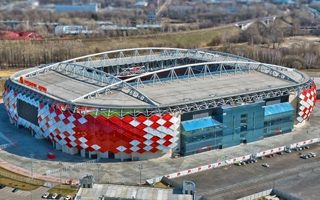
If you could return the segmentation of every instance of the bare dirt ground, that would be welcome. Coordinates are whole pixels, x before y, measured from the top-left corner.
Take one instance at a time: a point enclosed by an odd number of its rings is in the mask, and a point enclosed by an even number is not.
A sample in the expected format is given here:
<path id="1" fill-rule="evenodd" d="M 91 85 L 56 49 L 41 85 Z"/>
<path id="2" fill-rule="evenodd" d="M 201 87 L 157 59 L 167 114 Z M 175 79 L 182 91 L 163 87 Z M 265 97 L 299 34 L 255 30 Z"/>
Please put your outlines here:
<path id="1" fill-rule="evenodd" d="M 320 37 L 312 36 L 295 36 L 293 37 L 289 37 L 285 38 L 284 42 L 281 43 L 279 47 L 284 47 L 288 48 L 292 46 L 293 45 L 302 45 L 306 43 L 306 42 L 310 42 L 320 44 Z"/>

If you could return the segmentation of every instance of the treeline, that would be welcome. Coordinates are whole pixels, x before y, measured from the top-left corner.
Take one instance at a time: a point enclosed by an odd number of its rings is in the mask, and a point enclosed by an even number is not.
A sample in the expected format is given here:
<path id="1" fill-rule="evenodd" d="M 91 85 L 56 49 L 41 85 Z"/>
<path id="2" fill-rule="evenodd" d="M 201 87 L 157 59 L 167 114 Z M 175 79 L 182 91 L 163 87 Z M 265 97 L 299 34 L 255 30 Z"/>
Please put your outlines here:
<path id="1" fill-rule="evenodd" d="M 320 68 L 320 45 L 312 42 L 302 42 L 304 43 L 295 44 L 288 47 L 274 48 L 276 49 L 255 45 L 242 45 L 238 46 L 234 45 L 225 46 L 219 49 L 219 50 L 246 57 L 256 60 L 261 62 L 274 64 L 298 69 L 311 69 Z"/>
<path id="2" fill-rule="evenodd" d="M 35 66 L 41 64 L 47 63 L 51 63 L 64 60 L 86 54 L 88 50 L 86 48 L 84 44 L 80 41 L 75 40 L 73 41 L 4 41 L 0 42 L 0 68 L 6 68 L 19 67 L 19 68 Z"/>
<path id="3" fill-rule="evenodd" d="M 291 14 L 289 17 L 282 17 L 278 19 L 273 23 L 269 25 L 266 25 L 259 22 L 254 24 L 239 34 L 230 36 L 228 35 L 221 35 L 214 38 L 207 46 L 218 46 L 219 50 L 235 54 L 253 59 L 262 62 L 274 64 L 300 69 L 320 68 L 320 44 L 315 42 L 302 41 L 295 44 L 286 44 L 286 38 L 293 36 L 299 36 L 317 35 L 311 31 L 300 28 L 306 25 L 311 26 L 315 26 L 318 24 L 311 20 L 307 21 L 307 19 L 311 19 L 308 12 L 300 11 Z"/>

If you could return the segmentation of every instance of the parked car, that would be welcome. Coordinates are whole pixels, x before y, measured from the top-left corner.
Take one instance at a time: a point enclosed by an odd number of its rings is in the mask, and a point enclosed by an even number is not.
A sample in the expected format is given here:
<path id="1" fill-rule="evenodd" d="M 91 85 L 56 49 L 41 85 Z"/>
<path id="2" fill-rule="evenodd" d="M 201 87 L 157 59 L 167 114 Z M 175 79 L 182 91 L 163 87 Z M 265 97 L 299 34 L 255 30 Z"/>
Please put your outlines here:
<path id="1" fill-rule="evenodd" d="M 14 193 L 20 190 L 17 188 L 15 188 L 11 191 Z"/>
<path id="2" fill-rule="evenodd" d="M 248 159 L 249 163 L 256 163 L 258 161 L 255 159 L 249 159 L 249 161 Z"/>
<path id="3" fill-rule="evenodd" d="M 312 152 L 311 152 L 308 154 L 312 157 L 316 157 L 316 153 Z"/>
<path id="4" fill-rule="evenodd" d="M 59 198 L 59 194 L 55 193 L 52 195 L 52 199 L 58 199 Z"/>
<path id="5" fill-rule="evenodd" d="M 286 149 L 285 152 L 287 153 L 291 153 L 292 152 L 291 149 Z"/>
<path id="6" fill-rule="evenodd" d="M 51 193 L 47 192 L 43 194 L 42 197 L 42 198 L 47 199 L 49 198 L 50 194 Z"/>
<path id="7" fill-rule="evenodd" d="M 234 163 L 235 164 L 233 165 L 240 166 L 243 164 L 239 161 L 238 161 Z"/>
<path id="8" fill-rule="evenodd" d="M 295 150 L 297 151 L 301 151 L 303 149 L 300 147 L 296 147 Z"/>
<path id="9" fill-rule="evenodd" d="M 311 153 L 307 154 L 304 154 L 299 157 L 305 159 L 306 159 L 314 157 L 313 156 L 313 154 L 309 154 Z"/>
<path id="10" fill-rule="evenodd" d="M 72 196 L 71 195 L 67 195 L 65 198 L 65 200 L 72 200 Z"/>
<path id="11" fill-rule="evenodd" d="M 7 187 L 5 185 L 1 184 L 0 185 L 0 189 L 4 189 L 2 188 Z"/>
<path id="12" fill-rule="evenodd" d="M 267 163 L 262 164 L 263 167 L 270 168 L 270 165 Z"/>

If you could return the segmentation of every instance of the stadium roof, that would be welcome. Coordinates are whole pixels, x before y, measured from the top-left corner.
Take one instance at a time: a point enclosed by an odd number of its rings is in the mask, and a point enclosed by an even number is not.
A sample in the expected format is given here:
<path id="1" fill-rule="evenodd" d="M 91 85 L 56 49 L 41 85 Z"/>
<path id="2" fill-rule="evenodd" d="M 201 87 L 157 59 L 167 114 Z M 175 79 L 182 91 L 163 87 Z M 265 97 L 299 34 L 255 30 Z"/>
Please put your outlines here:
<path id="1" fill-rule="evenodd" d="M 12 81 L 19 85 L 35 91 L 52 99 L 79 106 L 89 106 L 104 109 L 147 109 L 152 110 L 181 109 L 194 109 L 198 110 L 221 105 L 255 101 L 255 100 L 285 95 L 307 86 L 312 82 L 308 76 L 296 70 L 274 65 L 261 63 L 233 55 L 222 53 L 191 49 L 161 48 L 136 48 L 132 49 L 117 50 L 94 54 L 44 66 L 40 66 L 19 72 L 11 77 Z M 38 86 L 46 89 L 39 91 Z"/>
<path id="2" fill-rule="evenodd" d="M 198 78 L 194 77 L 189 79 L 178 80 L 164 83 L 158 82 L 154 84 L 144 84 L 144 86 L 139 87 L 139 91 L 145 95 L 158 105 L 162 106 L 178 104 L 182 102 L 193 102 L 214 97 L 230 96 L 236 94 L 240 95 L 249 91 L 257 91 L 280 87 L 290 86 L 290 82 L 275 78 L 262 73 L 254 71 L 250 73 L 241 73 L 230 76 Z M 56 97 L 66 101 L 75 99 L 79 103 L 98 104 L 114 107 L 135 107 L 148 106 L 149 103 L 130 96 L 119 90 L 112 90 L 108 95 L 100 95 L 94 98 L 77 98 L 104 87 L 92 83 L 88 83 L 81 80 L 73 79 L 67 77 L 59 73 L 53 71 L 40 76 L 30 77 L 28 80 L 42 85 L 48 89 L 48 93 Z"/>

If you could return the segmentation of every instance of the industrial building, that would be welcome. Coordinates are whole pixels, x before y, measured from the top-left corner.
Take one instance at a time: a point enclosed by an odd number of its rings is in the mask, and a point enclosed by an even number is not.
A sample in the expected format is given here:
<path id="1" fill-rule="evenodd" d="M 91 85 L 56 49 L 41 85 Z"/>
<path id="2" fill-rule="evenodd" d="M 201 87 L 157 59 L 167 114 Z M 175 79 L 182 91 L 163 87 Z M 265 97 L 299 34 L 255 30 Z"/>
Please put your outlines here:
<path id="1" fill-rule="evenodd" d="M 316 97 L 316 87 L 312 79 L 298 70 L 258 62 L 231 54 L 193 49 L 161 48 L 135 48 L 109 51 L 85 56 L 53 64 L 33 67 L 14 74 L 6 83 L 4 102 L 11 122 L 17 126 L 28 128 L 36 138 L 49 140 L 55 148 L 70 154 L 79 154 L 84 157 L 123 160 L 140 160 L 173 155 L 188 155 L 213 149 L 219 149 L 255 141 L 278 134 L 289 134 L 297 126 L 302 126 L 309 117 L 315 105 Z"/>

